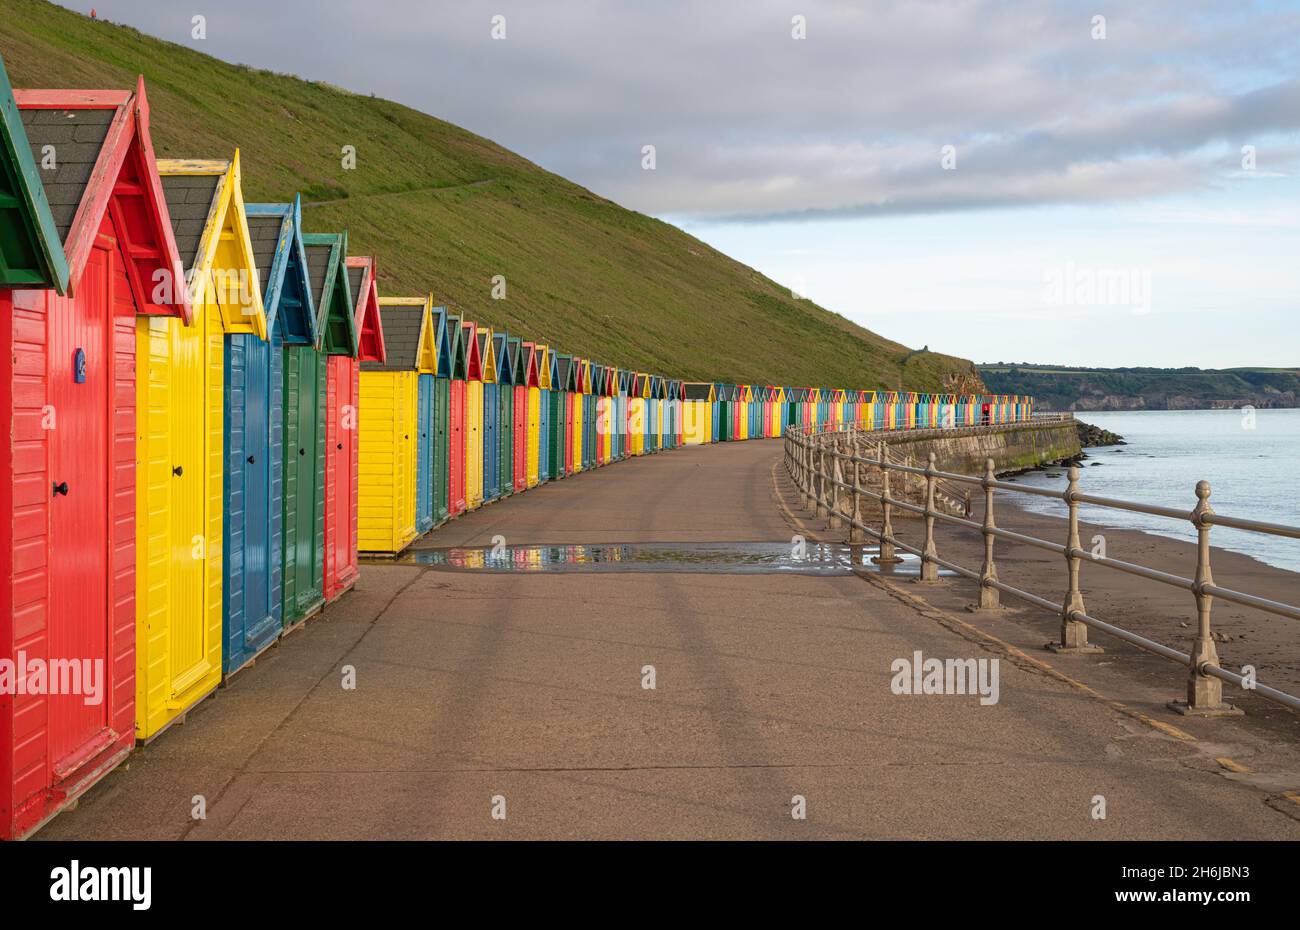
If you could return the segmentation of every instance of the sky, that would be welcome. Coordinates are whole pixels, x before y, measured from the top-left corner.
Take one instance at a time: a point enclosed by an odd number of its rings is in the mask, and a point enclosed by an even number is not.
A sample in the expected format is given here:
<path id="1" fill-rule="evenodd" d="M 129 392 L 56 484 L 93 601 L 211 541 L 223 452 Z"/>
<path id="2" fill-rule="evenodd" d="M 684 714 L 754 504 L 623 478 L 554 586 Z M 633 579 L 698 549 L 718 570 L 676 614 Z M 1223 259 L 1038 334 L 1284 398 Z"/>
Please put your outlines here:
<path id="1" fill-rule="evenodd" d="M 276 0 L 110 0 L 94 3 L 100 16 L 217 56 L 394 99 L 479 133 L 623 205 L 671 222 L 831 310 L 899 342 L 974 359 L 1102 366 L 1300 367 L 1300 2 L 1170 0 L 1062 2 L 807 2 L 803 0 Z M 204 16 L 202 39 L 194 36 L 195 15 Z"/>

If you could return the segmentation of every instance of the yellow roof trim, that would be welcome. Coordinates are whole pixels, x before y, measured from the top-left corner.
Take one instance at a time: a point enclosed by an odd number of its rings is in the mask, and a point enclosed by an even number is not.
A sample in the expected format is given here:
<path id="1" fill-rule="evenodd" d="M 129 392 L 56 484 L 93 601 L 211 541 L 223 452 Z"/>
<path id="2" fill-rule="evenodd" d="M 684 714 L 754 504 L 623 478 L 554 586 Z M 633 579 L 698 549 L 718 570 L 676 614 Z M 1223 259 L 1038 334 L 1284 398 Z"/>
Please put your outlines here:
<path id="1" fill-rule="evenodd" d="M 191 275 L 191 300 L 197 314 L 211 300 L 219 309 L 223 331 L 232 334 L 252 334 L 265 340 L 267 336 L 266 316 L 260 286 L 260 278 L 252 248 L 242 192 L 240 154 L 237 148 L 231 160 L 195 159 L 158 159 L 157 166 L 160 175 L 171 176 L 218 175 L 222 177 L 211 205 L 200 242 L 198 258 Z M 223 241 L 234 243 L 238 258 L 229 266 L 217 267 L 217 254 Z M 238 303 L 221 300 L 222 294 L 233 291 L 239 295 Z M 218 275 L 226 280 L 218 287 Z"/>

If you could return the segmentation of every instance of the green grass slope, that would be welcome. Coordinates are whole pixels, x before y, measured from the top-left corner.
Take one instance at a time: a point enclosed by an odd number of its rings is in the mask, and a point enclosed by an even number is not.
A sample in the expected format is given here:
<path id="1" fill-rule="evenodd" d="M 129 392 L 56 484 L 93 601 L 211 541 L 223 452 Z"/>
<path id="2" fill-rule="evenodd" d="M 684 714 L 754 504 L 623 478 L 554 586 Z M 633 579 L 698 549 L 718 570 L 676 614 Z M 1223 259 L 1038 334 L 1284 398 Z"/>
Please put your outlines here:
<path id="1" fill-rule="evenodd" d="M 670 225 L 620 207 L 472 133 L 396 103 L 281 74 L 235 65 L 37 0 L 0 0 L 0 47 L 15 87 L 127 88 L 143 73 L 151 100 L 153 138 L 159 157 L 225 157 L 240 147 L 247 200 L 284 201 L 300 190 L 307 204 L 305 225 L 312 230 L 348 229 L 351 252 L 378 256 L 381 295 L 427 294 L 473 319 L 601 361 L 690 379 L 897 389 L 903 364 L 906 389 L 934 390 L 978 376 L 967 361 L 928 352 L 918 355 L 806 300 L 793 300 L 787 289 Z M 507 300 L 491 299 L 492 277 L 506 276 Z M 341 148 L 356 146 L 356 169 L 341 167 Z"/>

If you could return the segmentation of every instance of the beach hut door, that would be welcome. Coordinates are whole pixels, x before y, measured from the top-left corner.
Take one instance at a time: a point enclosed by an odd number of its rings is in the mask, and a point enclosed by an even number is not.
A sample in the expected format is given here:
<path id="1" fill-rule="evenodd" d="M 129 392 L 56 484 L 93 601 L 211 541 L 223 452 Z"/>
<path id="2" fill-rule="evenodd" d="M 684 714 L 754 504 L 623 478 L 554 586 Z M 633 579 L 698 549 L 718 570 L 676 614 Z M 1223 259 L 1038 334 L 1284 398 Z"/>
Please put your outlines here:
<path id="1" fill-rule="evenodd" d="M 114 373 L 106 362 L 111 325 L 107 291 L 113 254 L 106 248 L 92 248 L 78 291 L 76 312 L 52 313 L 48 316 L 51 420 L 47 422 L 51 458 L 49 583 L 50 587 L 49 658 L 103 663 L 98 680 L 112 681 L 108 653 L 111 610 L 108 603 L 109 475 L 109 383 Z M 55 776 L 61 778 L 113 738 L 108 731 L 109 699 L 94 703 L 75 693 L 50 696 L 50 758 L 55 760 Z"/>

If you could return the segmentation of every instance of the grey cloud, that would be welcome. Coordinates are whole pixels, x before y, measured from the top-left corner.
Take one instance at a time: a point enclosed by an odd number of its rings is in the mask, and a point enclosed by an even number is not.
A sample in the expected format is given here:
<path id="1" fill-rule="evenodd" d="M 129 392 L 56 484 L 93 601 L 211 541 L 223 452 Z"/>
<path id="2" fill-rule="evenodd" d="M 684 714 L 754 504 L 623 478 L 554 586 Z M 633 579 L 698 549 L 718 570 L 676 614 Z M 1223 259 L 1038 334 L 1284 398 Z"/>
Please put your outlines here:
<path id="1" fill-rule="evenodd" d="M 100 14 L 224 57 L 390 97 L 481 133 L 570 178 L 644 212 L 691 217 L 769 218 L 982 209 L 1151 197 L 1211 185 L 1227 170 L 1224 154 L 1246 143 L 1287 149 L 1300 135 L 1300 11 L 1238 4 L 1171 0 L 1111 5 L 1104 42 L 1089 37 L 1095 5 L 1065 2 L 855 3 L 738 0 L 634 2 L 545 0 L 437 3 L 397 0 L 370 3 L 360 18 L 356 2 L 225 0 L 208 13 L 208 41 L 189 41 L 189 14 L 148 0 L 101 2 Z M 488 21 L 497 12 L 507 17 L 508 39 L 491 41 Z M 641 171 L 640 149 L 647 142 L 658 147 L 658 170 Z M 958 170 L 939 169 L 939 148 L 957 145 Z M 790 39 L 792 14 L 807 16 L 808 39 Z"/>

